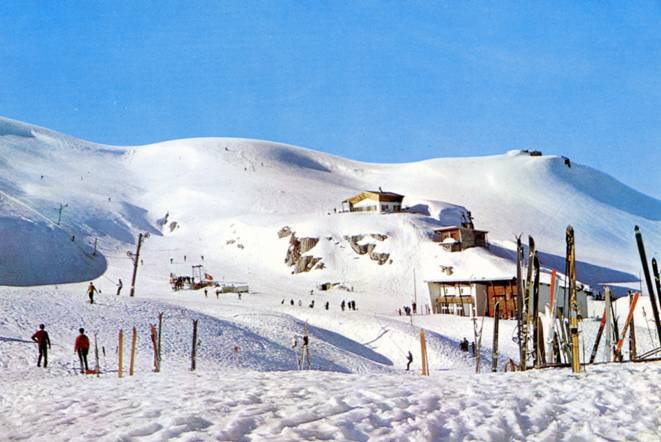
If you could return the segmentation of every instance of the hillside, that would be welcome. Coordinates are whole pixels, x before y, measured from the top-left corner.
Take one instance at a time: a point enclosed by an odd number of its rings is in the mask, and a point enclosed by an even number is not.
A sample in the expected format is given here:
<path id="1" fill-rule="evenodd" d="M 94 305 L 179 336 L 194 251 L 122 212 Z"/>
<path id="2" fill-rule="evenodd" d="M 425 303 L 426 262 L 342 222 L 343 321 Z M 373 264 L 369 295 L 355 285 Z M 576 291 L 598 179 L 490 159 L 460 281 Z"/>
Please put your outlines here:
<path id="1" fill-rule="evenodd" d="M 588 283 L 636 281 L 639 267 L 632 226 L 641 225 L 651 256 L 661 245 L 661 202 L 630 189 L 598 171 L 551 156 L 533 157 L 519 150 L 493 157 L 438 159 L 406 164 L 366 164 L 292 146 L 261 141 L 223 138 L 179 140 L 138 147 L 102 146 L 15 121 L 0 118 L 0 369 L 0 426 L 9 440 L 308 440 L 312 439 L 373 440 L 501 439 L 534 440 L 658 439 L 658 363 L 589 366 L 584 375 L 573 376 L 563 369 L 490 374 L 494 319 L 482 319 L 481 374 L 475 377 L 475 358 L 459 349 L 459 340 L 474 337 L 471 318 L 446 315 L 400 316 L 396 310 L 416 297 L 420 305 L 426 303 L 425 279 L 441 276 L 441 266 L 452 266 L 455 277 L 511 275 L 514 270 L 512 248 L 515 233 L 533 234 L 544 266 L 563 269 L 564 229 L 569 222 L 577 229 L 578 278 Z M 478 228 L 489 230 L 490 247 L 449 254 L 431 240 L 431 229 L 461 222 L 470 211 Z M 404 194 L 407 212 L 395 214 L 340 213 L 341 201 L 358 192 L 378 188 Z M 197 264 L 219 281 L 248 283 L 251 291 L 241 297 L 209 290 L 171 291 L 169 275 L 189 275 Z M 98 340 L 101 377 L 81 376 L 71 346 L 80 326 Z M 497 366 L 501 372 L 509 359 L 518 359 L 514 320 L 501 320 Z M 29 339 L 38 324 L 45 323 L 52 340 L 48 370 L 34 366 L 35 346 Z M 134 326 L 137 334 L 135 377 L 118 378 L 120 328 L 124 334 L 123 371 L 128 371 L 128 342 Z M 155 374 L 149 324 L 155 324 L 163 312 L 162 371 Z M 148 233 L 141 249 L 135 297 L 127 297 L 138 233 Z M 639 353 L 656 345 L 639 310 L 635 319 Z M 299 371 L 298 343 L 307 327 L 310 339 L 311 371 Z M 594 341 L 598 323 L 587 318 L 580 326 L 583 359 Z M 420 377 L 420 328 L 425 329 L 431 377 Z M 190 370 L 192 320 L 199 321 L 195 373 Z M 91 306 L 84 290 L 91 279 L 100 290 Z M 615 311 L 623 317 L 629 300 L 620 299 Z M 319 283 L 338 283 L 331 291 L 319 291 Z M 406 370 L 406 353 L 413 353 L 411 371 Z M 357 303 L 356 311 L 342 308 L 344 301 Z M 607 350 L 602 348 L 596 361 L 605 361 Z M 645 401 L 630 401 L 630 397 L 650 397 Z"/>
<path id="2" fill-rule="evenodd" d="M 182 265 L 174 273 L 188 272 L 189 262 L 181 264 L 183 255 L 204 257 L 207 270 L 229 278 L 248 281 L 263 290 L 288 285 L 305 291 L 322 281 L 344 282 L 363 292 L 401 292 L 401 287 L 412 288 L 413 267 L 419 268 L 417 284 L 421 290 L 423 279 L 437 276 L 440 265 L 452 265 L 460 274 L 511 272 L 513 238 L 518 234 L 533 234 L 542 253 L 542 266 L 562 268 L 565 226 L 571 223 L 576 229 L 579 278 L 589 283 L 636 281 L 639 267 L 632 235 L 633 225 L 640 225 L 651 253 L 661 248 L 661 202 L 638 192 L 593 169 L 574 163 L 568 168 L 561 156 L 534 157 L 518 150 L 491 157 L 440 159 L 404 164 L 373 164 L 361 163 L 287 145 L 251 140 L 214 138 L 171 141 L 142 147 L 112 147 L 98 145 L 4 118 L 0 122 L 0 201 L 2 213 L 0 246 L 10 257 L 0 271 L 0 283 L 12 285 L 48 284 L 87 280 L 104 274 L 114 281 L 139 231 L 151 233 L 144 272 L 157 279 L 164 275 L 157 263 L 166 264 L 171 256 Z M 429 240 L 432 227 L 457 223 L 469 209 L 478 228 L 489 230 L 490 253 L 447 254 Z M 382 187 L 405 195 L 404 206 L 414 207 L 417 214 L 386 215 L 338 214 L 342 200 L 360 191 Z M 314 237 L 322 240 L 310 253 L 322 259 L 326 268 L 294 276 L 283 263 L 289 242 L 277 237 L 278 230 L 287 225 L 299 237 Z M 350 251 L 346 235 L 381 234 L 388 238 L 375 242 L 375 252 L 388 254 L 391 264 L 379 265 Z M 92 257 L 94 238 L 97 238 L 99 253 Z M 60 226 L 57 221 L 60 204 L 64 205 Z M 406 302 L 410 293 L 392 303 Z"/>

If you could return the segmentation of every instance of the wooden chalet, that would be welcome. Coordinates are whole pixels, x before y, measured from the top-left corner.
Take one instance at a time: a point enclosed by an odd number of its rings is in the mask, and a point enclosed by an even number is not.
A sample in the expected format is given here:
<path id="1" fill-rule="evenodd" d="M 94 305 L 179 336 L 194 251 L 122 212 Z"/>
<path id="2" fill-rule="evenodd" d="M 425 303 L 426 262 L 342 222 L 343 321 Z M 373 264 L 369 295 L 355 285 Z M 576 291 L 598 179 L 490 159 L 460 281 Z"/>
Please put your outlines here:
<path id="1" fill-rule="evenodd" d="M 487 236 L 488 231 L 478 230 L 474 229 L 472 223 L 466 223 L 461 226 L 449 226 L 433 230 L 434 234 L 434 240 L 439 243 L 445 250 L 452 252 L 458 252 L 473 247 L 488 247 Z"/>
<path id="2" fill-rule="evenodd" d="M 385 192 L 380 187 L 378 191 L 363 191 L 347 199 L 342 202 L 343 207 L 343 211 L 354 212 L 363 212 L 394 213 L 401 212 L 402 207 L 402 203 L 404 196 L 393 192 Z"/>
<path id="3" fill-rule="evenodd" d="M 500 318 L 505 319 L 515 319 L 518 313 L 517 298 L 518 291 L 516 277 L 506 277 L 459 279 L 451 278 L 427 281 L 429 292 L 429 303 L 431 304 L 433 313 L 457 314 L 463 316 L 471 316 L 474 310 L 477 316 L 484 316 L 493 317 L 495 304 L 500 301 Z M 540 311 L 544 312 L 545 306 L 550 303 L 550 275 L 544 271 L 541 275 L 540 288 Z M 577 301 L 580 315 L 585 318 L 588 314 L 588 296 L 590 292 L 589 287 L 577 282 Z M 563 276 L 559 276 L 558 284 L 560 288 L 554 302 L 555 306 L 567 311 L 563 289 Z"/>
<path id="4" fill-rule="evenodd" d="M 517 289 L 516 278 L 485 278 L 483 279 L 454 279 L 427 281 L 432 311 L 436 313 L 456 314 L 462 316 L 472 316 L 473 312 L 478 316 L 493 316 L 494 307 L 496 302 L 501 302 L 500 313 L 502 319 L 511 319 L 516 317 L 517 309 L 516 299 L 517 295 Z"/>

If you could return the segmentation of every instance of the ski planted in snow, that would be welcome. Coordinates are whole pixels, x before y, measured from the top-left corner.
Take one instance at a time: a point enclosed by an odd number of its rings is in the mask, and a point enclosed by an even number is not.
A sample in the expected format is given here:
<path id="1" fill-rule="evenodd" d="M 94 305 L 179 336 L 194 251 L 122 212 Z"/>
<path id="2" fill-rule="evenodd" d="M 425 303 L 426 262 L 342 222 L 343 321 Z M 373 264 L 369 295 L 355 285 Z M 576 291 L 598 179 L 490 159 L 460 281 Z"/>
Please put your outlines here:
<path id="1" fill-rule="evenodd" d="M 520 236 L 517 236 L 517 265 L 516 269 L 517 285 L 517 296 L 516 300 L 517 310 L 517 333 L 519 348 L 519 353 L 520 361 L 524 361 L 525 357 L 524 342 L 522 338 L 523 335 L 522 324 L 525 319 L 523 304 L 523 297 L 524 285 L 522 277 L 523 248 Z M 522 364 L 520 363 L 520 369 Z"/>
<path id="2" fill-rule="evenodd" d="M 532 303 L 532 315 L 531 320 L 533 328 L 533 348 L 534 364 L 535 368 L 541 368 L 541 353 L 539 347 L 540 340 L 539 339 L 539 308 L 540 298 L 539 294 L 540 284 L 540 262 L 536 253 L 533 258 L 533 265 L 534 275 Z"/>
<path id="3" fill-rule="evenodd" d="M 605 307 L 597 334 L 590 358 L 589 363 L 592 364 L 594 363 L 597 353 L 600 341 L 605 327 L 607 315 L 607 307 Z"/>
<path id="4" fill-rule="evenodd" d="M 569 316 L 569 332 L 571 340 L 572 370 L 575 374 L 581 372 L 580 361 L 579 339 L 578 326 L 578 308 L 576 288 L 575 257 L 575 240 L 574 231 L 572 226 L 568 226 L 566 230 L 566 239 L 567 251 L 566 256 L 568 272 L 567 277 L 569 280 L 569 303 L 570 307 Z"/>
<path id="5" fill-rule="evenodd" d="M 526 282 L 521 308 L 522 312 L 522 332 L 520 338 L 522 349 L 521 355 L 520 368 L 522 371 L 527 369 L 529 323 L 531 320 L 531 313 L 530 308 L 533 273 L 533 264 L 535 253 L 535 245 L 533 237 L 529 235 L 529 241 L 528 262 Z"/>
<path id="6" fill-rule="evenodd" d="M 547 345 L 546 353 L 548 356 L 548 360 L 550 364 L 553 364 L 555 355 L 554 347 L 555 333 L 555 322 L 557 309 L 555 305 L 556 299 L 556 292 L 557 288 L 556 279 L 556 269 L 552 269 L 551 277 L 550 290 L 550 294 L 549 311 L 550 315 L 549 332 L 548 339 L 546 343 Z"/>
<path id="7" fill-rule="evenodd" d="M 657 303 L 655 297 L 655 293 L 647 261 L 642 234 L 638 226 L 635 226 L 635 236 L 640 257 L 649 297 L 652 308 L 657 331 L 657 337 L 661 342 L 661 322 Z M 658 296 L 661 296 L 660 292 Z"/>
<path id="8" fill-rule="evenodd" d="M 635 308 L 637 302 L 640 294 L 636 292 L 631 303 L 628 315 L 626 319 L 625 323 L 623 327 L 622 333 L 618 341 L 615 352 L 616 358 L 620 360 L 622 359 L 621 352 L 622 347 L 625 339 L 627 330 L 632 320 Z"/>

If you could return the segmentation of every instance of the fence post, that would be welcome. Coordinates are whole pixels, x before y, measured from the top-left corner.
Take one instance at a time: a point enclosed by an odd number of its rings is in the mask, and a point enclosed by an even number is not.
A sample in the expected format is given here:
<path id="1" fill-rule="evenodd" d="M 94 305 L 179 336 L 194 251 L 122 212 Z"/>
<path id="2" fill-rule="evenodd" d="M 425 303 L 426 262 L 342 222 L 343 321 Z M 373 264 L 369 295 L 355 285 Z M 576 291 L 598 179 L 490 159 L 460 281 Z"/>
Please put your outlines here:
<path id="1" fill-rule="evenodd" d="M 123 373 L 123 330 L 120 329 L 119 334 L 118 352 L 119 354 L 118 377 L 122 379 Z"/>

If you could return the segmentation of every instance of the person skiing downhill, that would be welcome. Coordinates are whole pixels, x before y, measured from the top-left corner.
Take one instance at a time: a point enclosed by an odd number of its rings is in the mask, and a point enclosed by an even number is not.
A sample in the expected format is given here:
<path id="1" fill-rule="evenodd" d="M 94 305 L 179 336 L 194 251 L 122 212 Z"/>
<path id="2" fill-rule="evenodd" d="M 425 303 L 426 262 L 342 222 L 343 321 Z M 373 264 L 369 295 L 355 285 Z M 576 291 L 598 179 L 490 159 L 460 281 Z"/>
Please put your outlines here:
<path id="1" fill-rule="evenodd" d="M 90 346 L 90 342 L 88 337 L 84 333 L 84 328 L 79 328 L 80 335 L 75 339 L 74 346 L 74 353 L 78 354 L 81 366 L 81 374 L 84 374 L 88 369 L 89 371 L 87 357 L 89 350 Z"/>
<path id="2" fill-rule="evenodd" d="M 90 303 L 90 304 L 94 304 L 94 294 L 95 292 L 98 293 L 98 291 L 92 282 L 90 282 L 87 289 L 87 293 L 89 297 Z"/>
<path id="3" fill-rule="evenodd" d="M 123 288 L 123 284 L 121 278 L 120 280 L 119 278 L 117 287 L 117 291 L 116 295 L 119 296 L 122 289 Z"/>
<path id="4" fill-rule="evenodd" d="M 34 342 L 38 344 L 38 349 L 39 353 L 37 366 L 41 367 L 42 356 L 43 357 L 44 367 L 45 369 L 47 366 L 47 351 L 51 348 L 51 344 L 48 333 L 45 331 L 45 327 L 44 323 L 39 325 L 39 330 L 33 334 L 31 338 Z"/>
<path id="5" fill-rule="evenodd" d="M 410 366 L 413 360 L 412 352 L 408 351 L 407 358 L 407 364 L 406 371 L 408 371 L 410 370 Z"/>

